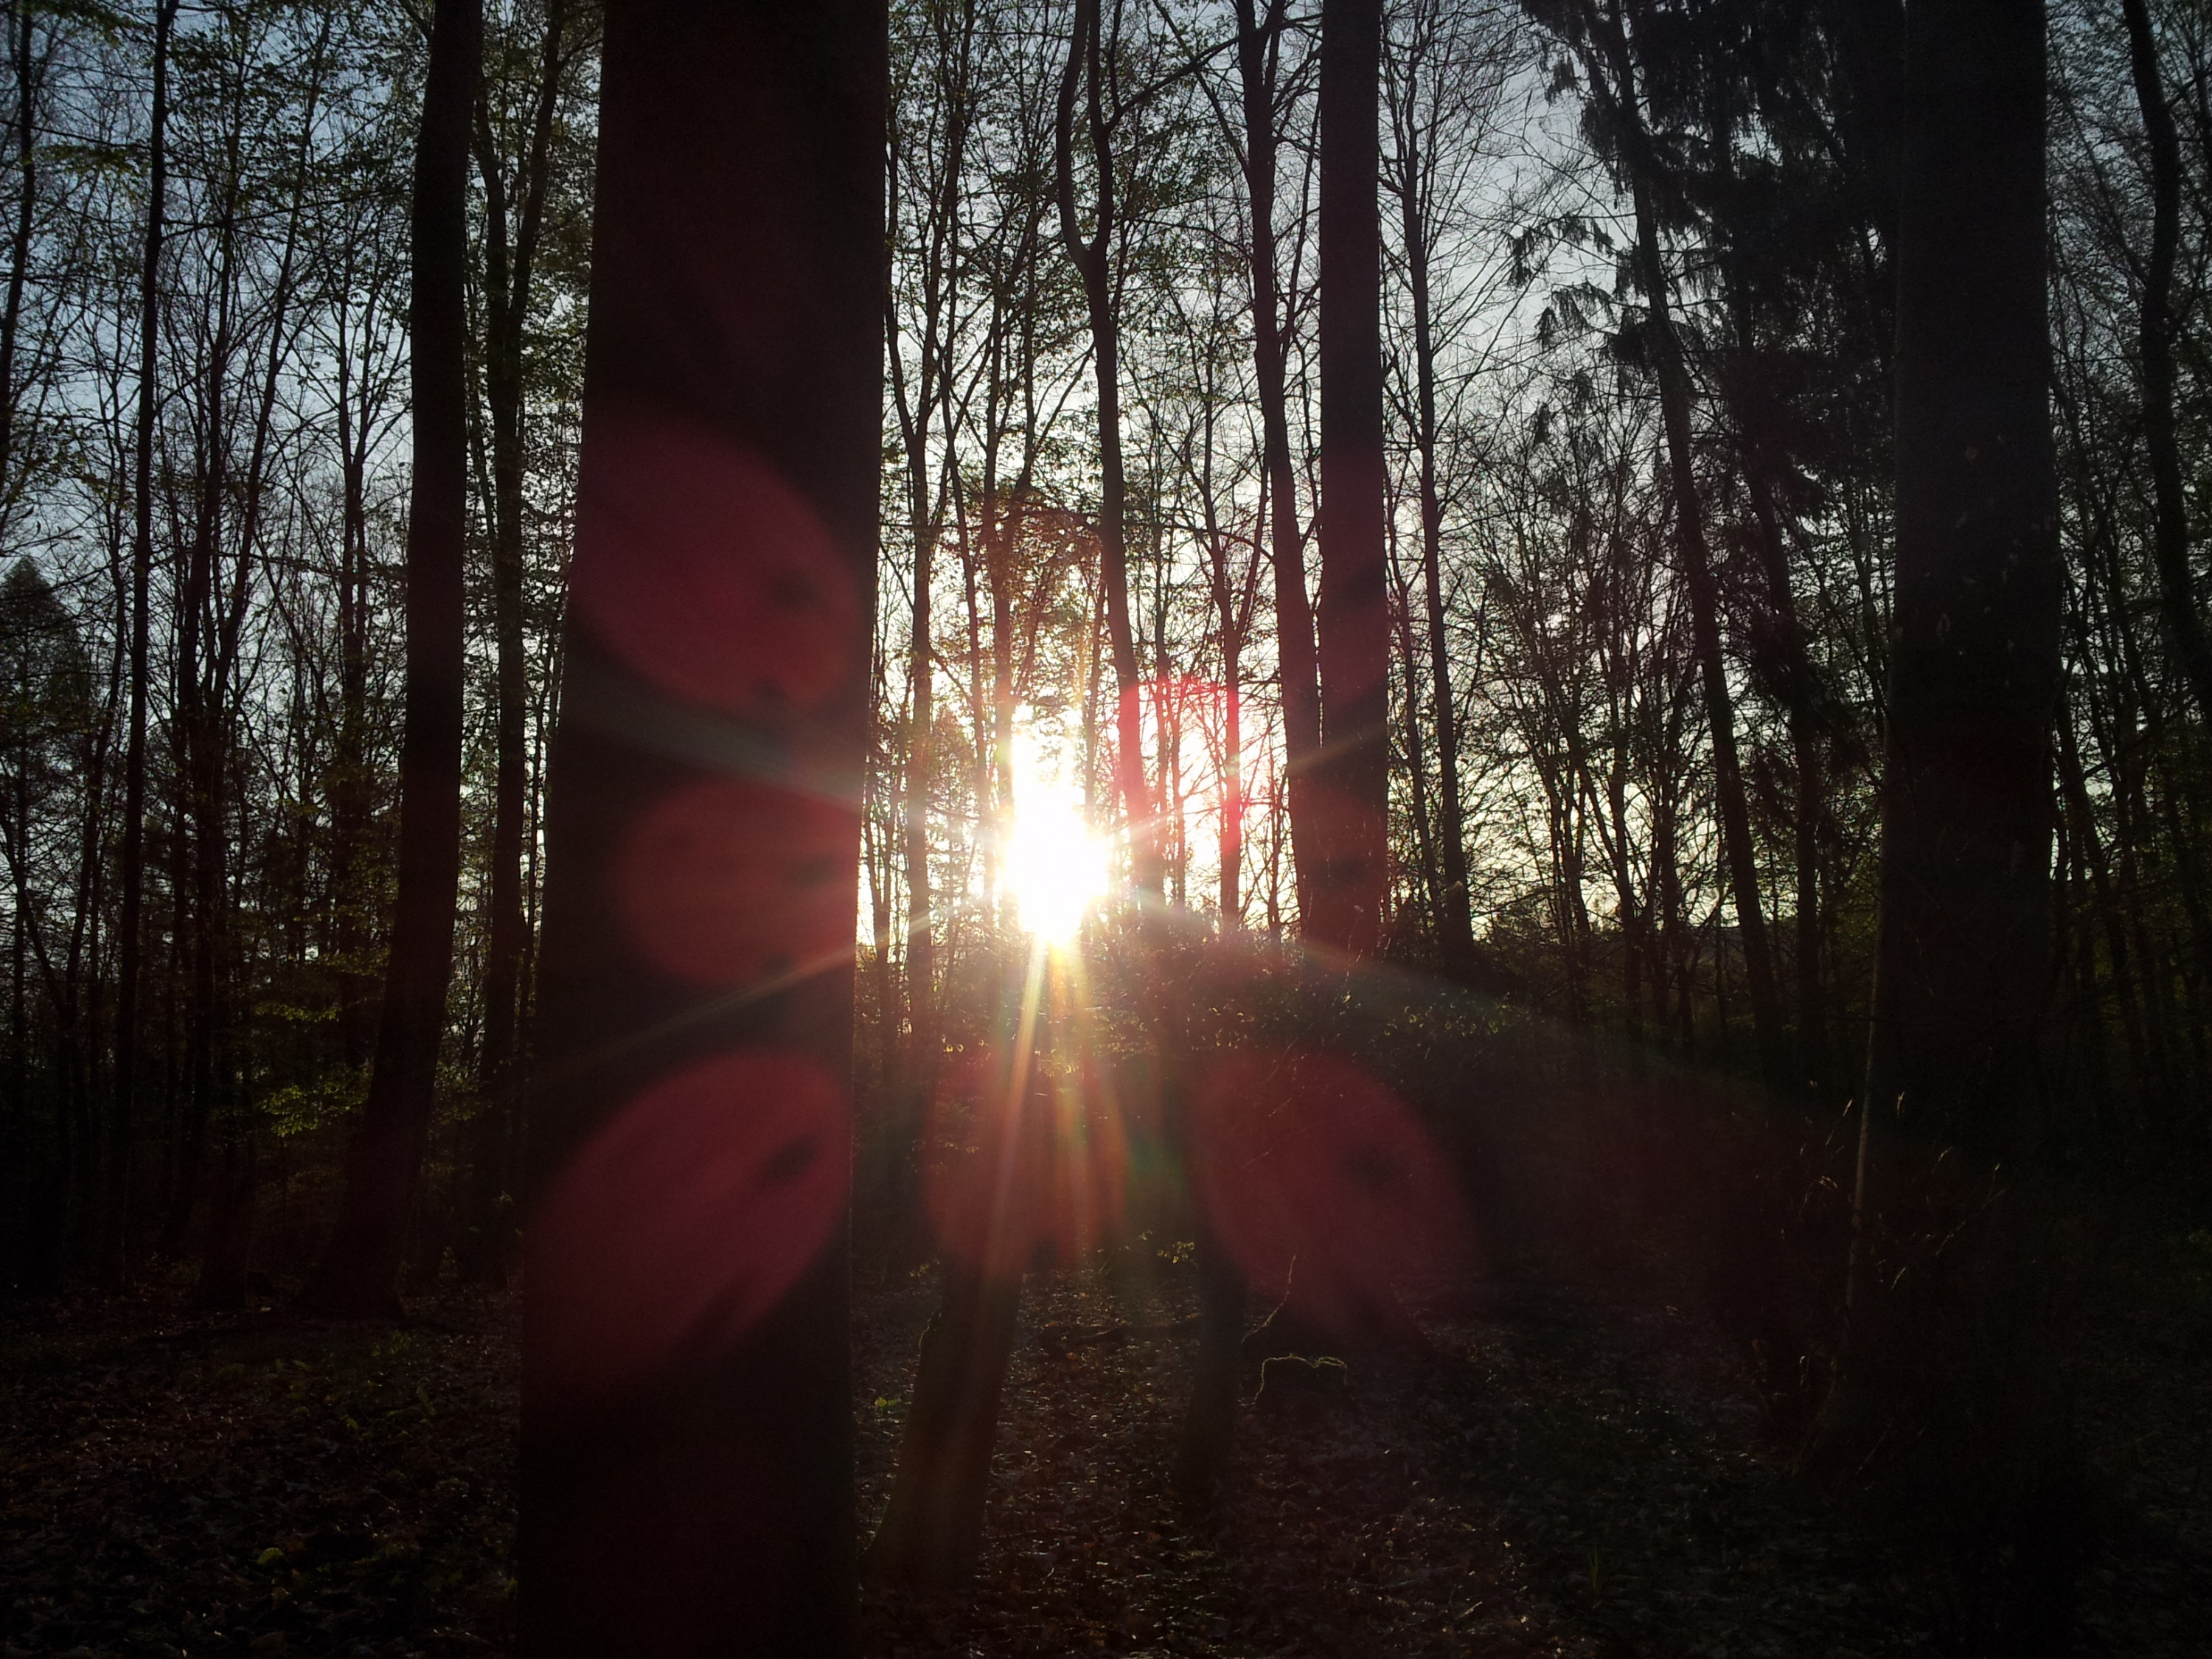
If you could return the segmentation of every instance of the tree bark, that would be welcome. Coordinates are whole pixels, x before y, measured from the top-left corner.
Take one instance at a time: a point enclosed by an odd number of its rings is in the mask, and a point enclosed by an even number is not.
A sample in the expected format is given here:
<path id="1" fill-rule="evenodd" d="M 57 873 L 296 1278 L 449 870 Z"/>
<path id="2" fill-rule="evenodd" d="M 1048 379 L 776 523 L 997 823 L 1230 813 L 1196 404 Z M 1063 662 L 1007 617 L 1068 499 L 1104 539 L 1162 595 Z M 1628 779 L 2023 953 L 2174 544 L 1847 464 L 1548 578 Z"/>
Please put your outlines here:
<path id="1" fill-rule="evenodd" d="M 1896 582 L 1887 697 L 1876 957 L 1844 1363 L 1825 1418 L 1817 1459 L 1864 1473 L 1950 1519 L 1963 1570 L 1989 1590 L 1996 1652 L 2060 1651 L 2075 1551 L 2050 1353 L 2038 1334 L 2049 1292 L 2031 1198 L 2011 1177 L 2041 1141 L 2036 1039 L 2051 981 L 2051 734 L 2059 686 L 2062 592 L 2049 386 L 2045 272 L 2045 24 L 2041 9 L 1999 0 L 1915 0 L 1908 25 L 1905 167 L 1898 246 Z M 1909 1455 L 1877 1462 L 1883 1447 L 1910 1444 Z"/>
<path id="2" fill-rule="evenodd" d="M 304 1300 L 314 1310 L 346 1317 L 397 1313 L 397 1281 L 432 1114 L 451 969 L 459 863 L 464 672 L 464 577 L 467 540 L 466 191 L 471 114 L 481 58 L 481 0 L 439 0 L 434 18 L 412 198 L 414 287 L 410 322 L 413 439 L 405 599 L 407 638 L 397 908 L 368 1101 L 349 1154 L 345 1194 L 336 1229 Z"/>
<path id="3" fill-rule="evenodd" d="M 10 245 L 10 263 L 3 306 L 0 306 L 0 503 L 5 503 L 11 493 L 9 482 L 14 458 L 17 352 L 21 309 L 36 216 L 38 177 L 36 141 L 40 76 L 34 55 L 33 10 L 24 5 L 15 18 L 9 44 L 15 59 L 16 163 L 21 192 Z"/>
<path id="4" fill-rule="evenodd" d="M 1269 0 L 1264 16 L 1255 14 L 1253 0 L 1237 0 L 1238 55 L 1244 129 L 1244 169 L 1250 216 L 1249 269 L 1253 299 L 1255 376 L 1262 425 L 1263 464 L 1270 506 L 1269 538 L 1294 880 L 1302 915 L 1306 911 L 1308 873 L 1322 855 L 1314 840 L 1317 819 L 1311 796 L 1321 740 L 1321 712 L 1312 609 L 1308 592 L 1287 422 L 1286 355 L 1278 284 L 1274 217 L 1278 143 L 1275 113 L 1278 59 L 1286 17 L 1286 0 Z"/>
<path id="5" fill-rule="evenodd" d="M 511 1231 L 500 1201 L 509 1194 L 520 1020 L 520 968 L 528 940 L 523 890 L 524 833 L 527 814 L 527 664 L 525 631 L 524 436 L 526 396 L 524 353 L 533 270 L 548 185 L 550 143 L 564 65 L 562 0 L 549 0 L 528 152 L 520 161 L 521 210 L 510 250 L 504 169 L 479 95 L 476 160 L 485 185 L 485 391 L 492 451 L 492 605 L 495 641 L 495 763 L 489 927 L 485 950 L 483 1030 L 477 1077 L 479 1107 L 471 1137 L 461 1266 L 478 1283 L 500 1276 Z"/>
<path id="6" fill-rule="evenodd" d="M 944 1265 L 942 1305 L 924 1331 L 909 1412 L 901 1439 L 897 1470 L 884 1519 L 868 1552 L 864 1568 L 869 1576 L 891 1583 L 941 1592 L 960 1589 L 972 1578 L 981 1543 L 988 1475 L 1019 1304 L 1021 1278 L 987 1275 L 950 1258 Z"/>
<path id="7" fill-rule="evenodd" d="M 1322 0 L 1320 102 L 1320 362 L 1322 378 L 1322 576 L 1317 621 L 1323 747 L 1316 789 L 1325 835 L 1318 869 L 1304 876 L 1310 907 L 1304 923 L 1308 939 L 1355 957 L 1377 951 L 1387 878 L 1389 632 L 1385 542 L 1386 468 L 1380 328 L 1379 111 L 1382 14 L 1379 0 Z"/>
<path id="8" fill-rule="evenodd" d="M 1101 476 L 1099 545 L 1107 625 L 1117 694 L 1114 775 L 1129 838 L 1133 884 L 1141 895 L 1164 893 L 1164 870 L 1156 811 L 1146 781 L 1142 741 L 1142 687 L 1130 612 L 1126 523 L 1127 489 L 1121 429 L 1119 325 L 1113 253 L 1119 230 L 1119 202 L 1099 0 L 1076 0 L 1070 53 L 1060 85 L 1056 116 L 1054 162 L 1061 238 L 1083 284 L 1092 345 Z M 1074 149 L 1079 100 L 1095 171 L 1092 228 L 1086 238 L 1079 220 L 1074 176 Z"/>
<path id="9" fill-rule="evenodd" d="M 1408 292 L 1413 311 L 1415 395 L 1413 441 L 1418 456 L 1424 605 L 1438 796 L 1436 836 L 1439 845 L 1442 890 L 1437 923 L 1446 970 L 1465 981 L 1475 966 L 1458 750 L 1457 711 L 1452 684 L 1442 577 L 1443 507 L 1437 463 L 1439 440 L 1430 268 L 1430 228 L 1424 209 L 1431 158 L 1425 154 L 1414 105 L 1418 83 L 1409 76 L 1392 186 L 1399 198 Z"/>
<path id="10" fill-rule="evenodd" d="M 1908 163 L 1900 232 L 1898 394 L 1898 570 L 1884 781 L 1881 902 L 1869 1097 L 1889 1110 L 1902 1096 L 1914 1123 L 1994 1156 L 2016 1150 L 2032 1120 L 2021 1096 L 2029 1034 L 2044 995 L 2052 808 L 2049 751 L 2057 692 L 2060 609 L 2044 283 L 2043 39 L 2040 15 L 1989 0 L 1924 0 L 1909 47 Z"/>
<path id="11" fill-rule="evenodd" d="M 145 801 L 155 429 L 160 398 L 156 380 L 160 340 L 160 268 L 165 230 L 169 49 L 179 0 L 161 0 L 156 9 L 149 134 L 149 202 L 140 285 L 140 369 L 135 441 L 129 684 L 118 940 L 115 1073 L 111 1100 L 99 1274 L 103 1287 L 117 1289 L 127 1282 L 131 1142 L 135 1127 L 144 876 L 143 825 Z"/>
<path id="12" fill-rule="evenodd" d="M 546 822 L 547 887 L 533 1028 L 520 1488 L 521 1644 L 534 1655 L 837 1659 L 854 1650 L 854 1513 L 846 1207 L 860 775 L 866 737 L 881 438 L 888 19 L 879 0 L 636 0 L 607 13 L 576 547 Z M 706 905 L 718 923 L 702 935 L 677 924 Z"/>

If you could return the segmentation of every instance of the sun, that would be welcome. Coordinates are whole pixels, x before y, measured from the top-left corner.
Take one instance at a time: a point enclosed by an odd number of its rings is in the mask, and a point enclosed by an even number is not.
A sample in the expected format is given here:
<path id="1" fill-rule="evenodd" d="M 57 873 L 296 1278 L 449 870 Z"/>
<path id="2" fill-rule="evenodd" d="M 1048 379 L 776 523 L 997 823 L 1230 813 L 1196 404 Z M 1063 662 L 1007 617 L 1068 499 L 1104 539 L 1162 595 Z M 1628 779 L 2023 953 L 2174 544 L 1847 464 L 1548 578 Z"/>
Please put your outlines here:
<path id="1" fill-rule="evenodd" d="M 1022 927 L 1045 945 L 1062 948 L 1073 942 L 1091 906 L 1109 890 L 1107 848 L 1089 831 L 1065 785 L 1039 765 L 1033 744 L 1017 739 L 1015 758 L 1016 813 L 1005 854 L 1004 877 L 1018 908 Z"/>

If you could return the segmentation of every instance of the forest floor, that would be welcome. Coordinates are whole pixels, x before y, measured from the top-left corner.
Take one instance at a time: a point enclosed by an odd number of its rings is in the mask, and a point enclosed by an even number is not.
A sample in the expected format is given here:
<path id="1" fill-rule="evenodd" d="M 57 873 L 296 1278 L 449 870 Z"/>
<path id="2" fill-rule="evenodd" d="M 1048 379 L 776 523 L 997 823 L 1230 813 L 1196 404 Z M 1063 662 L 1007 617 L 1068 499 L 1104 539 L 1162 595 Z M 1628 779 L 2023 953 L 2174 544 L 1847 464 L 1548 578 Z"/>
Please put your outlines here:
<path id="1" fill-rule="evenodd" d="M 1201 1525 L 1178 1510 L 1168 1475 L 1193 1350 L 1188 1265 L 1032 1276 L 1006 1400 L 981 1568 L 973 1595 L 958 1601 L 871 1595 L 863 1603 L 869 1659 L 948 1655 L 1342 1656 L 1899 1656 L 1936 1652 L 1941 1583 L 1803 1492 L 1765 1443 L 1739 1365 L 1655 1257 L 1594 1278 L 1560 1261 L 1531 1261 L 1472 1297 L 1422 1310 L 1428 1353 L 1355 1362 L 1333 1386 L 1248 1388 L 1233 1478 L 1221 1511 Z M 331 1327 L 295 1320 L 276 1298 L 238 1316 L 192 1316 L 173 1288 L 0 1311 L 0 1656 L 478 1655 L 511 1649 L 517 1310 L 513 1299 L 438 1302 L 401 1327 Z M 2076 1387 L 2097 1455 L 2104 1544 L 2083 1584 L 2083 1650 L 2201 1656 L 2212 1647 L 2212 1498 L 2205 1466 L 2212 1412 L 2212 1348 L 2157 1287 L 2140 1308 L 2115 1301 Z M 928 1272 L 862 1274 L 855 1285 L 861 1521 L 872 1525 L 884 1503 L 917 1337 L 936 1296 Z"/>

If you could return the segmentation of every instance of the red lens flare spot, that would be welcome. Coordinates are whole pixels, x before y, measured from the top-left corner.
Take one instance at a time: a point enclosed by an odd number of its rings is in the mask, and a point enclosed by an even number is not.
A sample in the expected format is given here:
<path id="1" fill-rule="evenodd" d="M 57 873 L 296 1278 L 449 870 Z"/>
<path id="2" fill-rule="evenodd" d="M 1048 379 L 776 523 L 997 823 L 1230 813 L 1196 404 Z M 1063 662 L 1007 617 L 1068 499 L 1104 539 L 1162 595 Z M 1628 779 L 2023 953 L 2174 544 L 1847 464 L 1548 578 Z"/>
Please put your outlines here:
<path id="1" fill-rule="evenodd" d="M 799 495 L 755 455 L 691 425 L 623 410 L 595 434 L 580 499 L 580 538 L 573 579 L 574 600 L 606 647 L 631 669 L 677 697 L 738 716 L 758 720 L 817 707 L 843 683 L 863 624 L 853 573 L 828 532 Z"/>
<path id="2" fill-rule="evenodd" d="M 710 1361 L 738 1343 L 784 1296 L 829 1239 L 840 1217 L 848 1177 L 848 1133 L 843 1092 L 828 1073 L 807 1059 L 772 1052 L 721 1055 L 649 1086 L 585 1146 L 556 1180 L 531 1228 L 532 1382 L 550 1400 L 579 1403 L 641 1386 L 673 1368 Z"/>
<path id="3" fill-rule="evenodd" d="M 1238 1053 L 1225 1056 L 1204 1079 L 1194 1101 L 1192 1158 L 1198 1195 L 1213 1227 L 1248 1277 L 1261 1286 L 1279 1286 L 1295 1271 L 1295 1296 L 1305 1316 L 1343 1334 L 1402 1322 L 1395 1286 L 1454 1263 L 1465 1241 L 1464 1217 L 1450 1174 L 1414 1115 L 1389 1090 L 1350 1063 L 1324 1053 L 1292 1050 L 1277 1054 Z"/>
<path id="4" fill-rule="evenodd" d="M 1047 1247 L 1060 1262 L 1074 1261 L 1097 1245 L 1124 1212 L 1129 1152 L 1119 1117 L 1096 1084 L 1032 1070 L 1025 1086 L 1018 1088 L 1003 1054 L 987 1050 L 950 1066 L 932 1103 L 924 1170 L 926 1200 L 941 1247 L 975 1270 L 997 1278 L 1018 1276 Z"/>
<path id="5" fill-rule="evenodd" d="M 632 830 L 616 872 L 617 903 L 632 937 L 646 957 L 666 971 L 700 985 L 743 988 L 815 969 L 850 953 L 854 945 L 854 886 L 859 833 L 859 814 L 845 804 L 739 777 L 689 786 L 653 804 Z"/>

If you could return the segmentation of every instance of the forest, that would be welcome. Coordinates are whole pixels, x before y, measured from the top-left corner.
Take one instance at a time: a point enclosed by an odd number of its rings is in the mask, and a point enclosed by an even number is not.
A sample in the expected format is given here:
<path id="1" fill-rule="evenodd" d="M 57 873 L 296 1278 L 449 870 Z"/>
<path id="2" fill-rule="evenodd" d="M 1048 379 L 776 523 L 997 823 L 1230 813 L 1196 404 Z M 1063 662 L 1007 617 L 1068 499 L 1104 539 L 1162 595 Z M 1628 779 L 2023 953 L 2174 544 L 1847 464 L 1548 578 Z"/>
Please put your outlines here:
<path id="1" fill-rule="evenodd" d="M 2192 1654 L 2212 1616 L 2212 11 L 2190 0 L 4 0 L 0 13 L 0 1655 L 1509 1656 Z"/>

